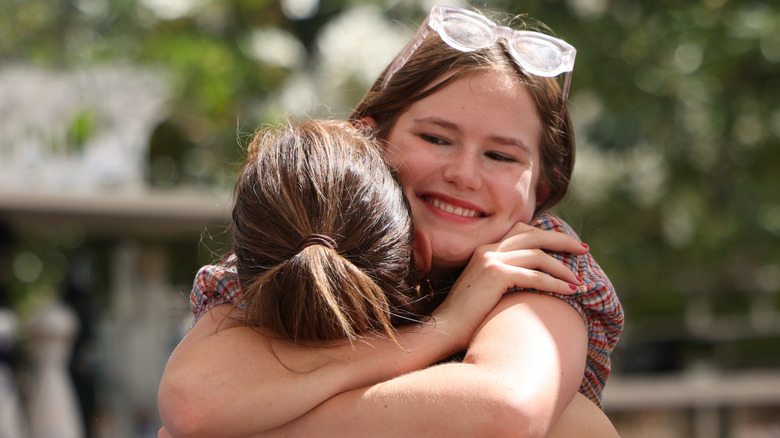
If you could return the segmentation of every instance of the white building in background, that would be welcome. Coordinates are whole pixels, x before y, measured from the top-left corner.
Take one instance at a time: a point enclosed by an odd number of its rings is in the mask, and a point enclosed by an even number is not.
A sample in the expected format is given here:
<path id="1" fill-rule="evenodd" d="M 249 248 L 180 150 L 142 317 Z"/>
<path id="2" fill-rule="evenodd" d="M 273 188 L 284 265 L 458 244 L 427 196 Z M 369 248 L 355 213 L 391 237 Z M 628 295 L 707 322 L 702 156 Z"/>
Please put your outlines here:
<path id="1" fill-rule="evenodd" d="M 168 93 L 164 79 L 158 73 L 122 67 L 112 67 L 64 72 L 41 70 L 23 66 L 11 66 L 0 70 L 0 183 L 3 191 L 88 192 L 113 188 L 125 191 L 143 190 L 145 159 L 151 132 L 164 117 Z"/>
<path id="2" fill-rule="evenodd" d="M 106 286 L 111 299 L 96 323 L 95 375 L 99 376 L 94 423 L 83 424 L 68 385 L 62 382 L 67 364 L 53 349 L 46 352 L 45 337 L 29 337 L 23 347 L 43 366 L 31 371 L 38 383 L 23 409 L 30 418 L 29 438 L 42 431 L 74 431 L 76 437 L 90 430 L 95 437 L 132 438 L 155 436 L 159 425 L 156 403 L 157 386 L 165 364 L 189 317 L 187 290 L 167 283 L 169 262 L 165 244 L 174 241 L 196 242 L 210 225 L 221 228 L 227 223 L 230 194 L 205 193 L 192 188 L 152 189 L 145 182 L 149 142 L 154 129 L 166 117 L 167 87 L 164 76 L 157 72 L 126 67 L 108 67 L 74 71 L 51 71 L 22 66 L 0 68 L 0 220 L 18 235 L 33 238 L 56 238 L 57 233 L 72 232 L 112 242 Z M 59 349 L 71 341 L 77 326 L 63 327 Z M 56 405 L 46 398 L 59 393 L 59 416 L 51 414 Z M 33 334 L 35 327 L 23 327 L 20 332 Z M 44 380 L 36 373 L 47 372 Z"/>

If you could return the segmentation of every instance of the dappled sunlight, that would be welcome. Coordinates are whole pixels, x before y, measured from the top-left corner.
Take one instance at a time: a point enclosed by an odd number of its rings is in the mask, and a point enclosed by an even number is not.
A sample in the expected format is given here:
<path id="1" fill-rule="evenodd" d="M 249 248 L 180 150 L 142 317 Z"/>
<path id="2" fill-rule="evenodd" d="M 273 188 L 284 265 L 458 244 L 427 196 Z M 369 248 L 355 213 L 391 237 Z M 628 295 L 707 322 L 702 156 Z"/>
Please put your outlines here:
<path id="1" fill-rule="evenodd" d="M 317 39 L 317 65 L 315 70 L 320 80 L 320 88 L 324 101 L 332 105 L 347 107 L 357 102 L 346 100 L 355 91 L 348 88 L 359 87 L 358 95 L 370 86 L 385 66 L 403 46 L 410 36 L 410 32 L 387 19 L 379 7 L 367 4 L 352 7 L 336 17 L 324 27 Z"/>
<path id="2" fill-rule="evenodd" d="M 282 10 L 286 17 L 292 20 L 297 20 L 308 19 L 315 15 L 320 4 L 320 0 L 281 0 L 281 4 Z"/>
<path id="3" fill-rule="evenodd" d="M 140 4 L 151 11 L 159 18 L 165 20 L 173 20 L 188 16 L 190 14 L 199 6 L 210 0 L 139 0 Z"/>
<path id="4" fill-rule="evenodd" d="M 307 56 L 306 50 L 299 40 L 293 35 L 280 29 L 272 28 L 254 29 L 247 38 L 244 48 L 247 55 L 256 60 L 265 63 L 274 64 L 287 69 L 295 70 L 300 69 L 304 66 Z"/>

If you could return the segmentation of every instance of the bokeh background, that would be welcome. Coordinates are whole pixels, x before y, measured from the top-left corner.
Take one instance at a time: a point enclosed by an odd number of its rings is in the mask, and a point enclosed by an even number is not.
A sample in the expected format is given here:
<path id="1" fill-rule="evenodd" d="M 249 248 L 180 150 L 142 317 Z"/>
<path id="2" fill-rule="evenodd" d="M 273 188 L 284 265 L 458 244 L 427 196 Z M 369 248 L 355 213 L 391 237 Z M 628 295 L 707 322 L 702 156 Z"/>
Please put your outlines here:
<path id="1" fill-rule="evenodd" d="M 82 436 L 89 437 L 154 437 L 159 424 L 154 396 L 166 359 L 189 325 L 188 294 L 196 268 L 219 257 L 229 239 L 225 230 L 232 186 L 248 135 L 285 113 L 344 118 L 388 61 L 400 49 L 434 2 L 405 0 L 0 0 L 0 362 L 17 389 L 21 416 L 34 418 L 40 403 L 41 364 L 55 362 L 66 368 Z M 614 282 L 627 313 L 626 331 L 614 356 L 614 374 L 605 393 L 605 408 L 624 437 L 780 437 L 780 36 L 780 2 L 753 0 L 498 0 L 471 4 L 536 17 L 579 50 L 569 99 L 579 146 L 573 191 L 557 212 L 573 225 Z M 67 355 L 36 355 L 37 345 L 59 333 Z M 34 436 L 41 428 L 35 419 L 21 426 L 23 436 Z"/>

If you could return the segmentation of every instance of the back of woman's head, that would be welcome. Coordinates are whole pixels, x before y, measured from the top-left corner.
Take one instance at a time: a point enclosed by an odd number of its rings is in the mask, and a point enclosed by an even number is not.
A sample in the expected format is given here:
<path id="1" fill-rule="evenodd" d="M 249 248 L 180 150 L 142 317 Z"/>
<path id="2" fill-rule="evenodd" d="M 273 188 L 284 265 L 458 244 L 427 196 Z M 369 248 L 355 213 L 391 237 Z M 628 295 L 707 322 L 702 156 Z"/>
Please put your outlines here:
<path id="1" fill-rule="evenodd" d="M 499 72 L 515 79 L 529 90 L 536 104 L 543 126 L 543 132 L 540 140 L 542 167 L 540 182 L 546 185 L 550 194 L 536 209 L 540 212 L 557 204 L 566 195 L 574 164 L 574 142 L 573 127 L 568 112 L 562 104 L 562 89 L 555 79 L 537 76 L 527 73 L 515 63 L 503 45 L 498 42 L 487 48 L 469 52 L 465 52 L 452 48 L 440 38 L 436 32 L 431 32 L 403 65 L 385 82 L 386 69 L 373 85 L 353 112 L 350 118 L 354 123 L 365 117 L 372 117 L 377 123 L 377 138 L 386 139 L 401 114 L 417 101 L 434 93 L 458 78 L 477 72 Z M 515 27 L 526 27 L 526 22 L 518 19 L 519 23 Z"/>
<path id="2" fill-rule="evenodd" d="M 290 123 L 281 128 L 266 128 L 257 133 L 249 146 L 247 157 L 235 188 L 235 205 L 232 216 L 235 261 L 244 296 L 242 304 L 245 323 L 269 329 L 275 335 L 297 342 L 332 340 L 378 331 L 393 335 L 392 327 L 414 316 L 418 300 L 413 259 L 413 234 L 409 207 L 393 174 L 384 162 L 378 145 L 347 122 L 310 120 L 297 125 Z"/>

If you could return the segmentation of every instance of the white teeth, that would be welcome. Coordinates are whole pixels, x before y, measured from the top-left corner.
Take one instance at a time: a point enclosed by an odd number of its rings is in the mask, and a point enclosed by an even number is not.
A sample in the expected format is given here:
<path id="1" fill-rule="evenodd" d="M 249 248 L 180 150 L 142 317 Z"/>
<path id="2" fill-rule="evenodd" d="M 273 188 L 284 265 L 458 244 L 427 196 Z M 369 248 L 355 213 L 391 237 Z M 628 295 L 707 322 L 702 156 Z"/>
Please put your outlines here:
<path id="1" fill-rule="evenodd" d="M 460 216 L 467 217 L 475 217 L 479 216 L 479 212 L 475 210 L 468 209 L 460 207 L 456 207 L 452 205 L 435 198 L 431 199 L 429 198 L 425 200 L 431 205 L 437 208 L 446 212 Z"/>

